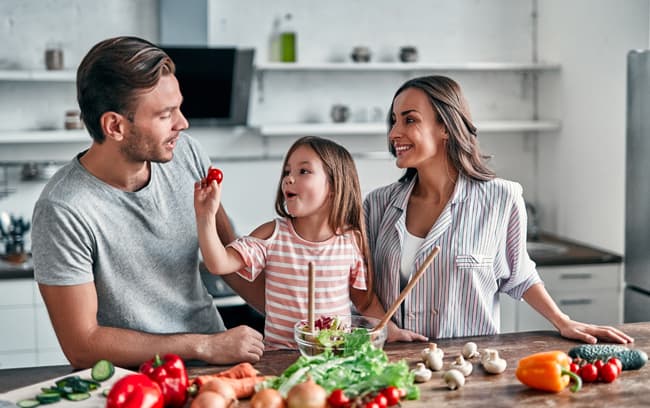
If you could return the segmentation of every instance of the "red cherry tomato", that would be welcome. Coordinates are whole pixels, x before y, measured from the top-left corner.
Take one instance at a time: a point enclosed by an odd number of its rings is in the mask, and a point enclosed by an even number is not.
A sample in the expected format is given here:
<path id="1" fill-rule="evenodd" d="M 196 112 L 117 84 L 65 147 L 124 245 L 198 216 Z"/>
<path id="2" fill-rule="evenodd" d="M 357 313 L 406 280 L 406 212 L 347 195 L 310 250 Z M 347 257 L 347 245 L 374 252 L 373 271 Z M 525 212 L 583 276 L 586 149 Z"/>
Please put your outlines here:
<path id="1" fill-rule="evenodd" d="M 599 370 L 603 367 L 605 363 L 601 360 L 597 360 L 592 364 Z"/>
<path id="2" fill-rule="evenodd" d="M 389 406 L 397 405 L 400 401 L 402 395 L 400 391 L 397 387 L 391 386 L 390 386 L 381 391 L 381 393 L 386 397 L 388 405 Z"/>
<path id="3" fill-rule="evenodd" d="M 217 185 L 221 183 L 223 179 L 223 174 L 221 170 L 217 168 L 212 168 L 211 166 L 208 170 L 208 174 L 207 175 L 206 180 L 208 184 L 211 184 L 213 180 L 217 182 Z"/>
<path id="4" fill-rule="evenodd" d="M 611 357 L 607 362 L 608 363 L 613 364 L 617 367 L 618 371 L 618 375 L 620 375 L 623 369 L 622 363 L 619 359 L 615 357 Z"/>
<path id="5" fill-rule="evenodd" d="M 570 363 L 570 371 L 576 374 L 578 374 L 580 369 L 579 365 L 575 363 L 571 362 L 573 363 Z"/>
<path id="6" fill-rule="evenodd" d="M 334 389 L 331 393 L 327 400 L 330 406 L 334 408 L 345 408 L 350 401 L 348 397 L 347 397 L 342 389 Z"/>
<path id="7" fill-rule="evenodd" d="M 369 402 L 364 405 L 364 408 L 381 408 L 377 402 L 373 400 Z"/>
<path id="8" fill-rule="evenodd" d="M 579 370 L 579 375 L 585 383 L 586 382 L 593 382 L 597 380 L 598 378 L 598 370 L 594 364 L 588 363 L 581 367 L 580 372 Z"/>
<path id="9" fill-rule="evenodd" d="M 388 406 L 388 402 L 386 396 L 381 393 L 380 393 L 372 400 L 375 402 L 379 405 L 379 408 L 387 408 Z"/>
<path id="10" fill-rule="evenodd" d="M 613 382 L 618 376 L 618 367 L 613 363 L 605 363 L 599 371 L 599 376 L 602 381 L 608 383 Z"/>

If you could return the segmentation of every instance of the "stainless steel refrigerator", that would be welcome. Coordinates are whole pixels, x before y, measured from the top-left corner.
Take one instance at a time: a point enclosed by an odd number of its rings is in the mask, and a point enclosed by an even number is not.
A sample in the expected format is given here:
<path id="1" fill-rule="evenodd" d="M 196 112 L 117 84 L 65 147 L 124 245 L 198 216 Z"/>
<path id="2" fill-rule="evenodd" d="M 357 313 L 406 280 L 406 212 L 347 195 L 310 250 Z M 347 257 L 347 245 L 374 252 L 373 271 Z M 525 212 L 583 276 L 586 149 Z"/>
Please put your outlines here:
<path id="1" fill-rule="evenodd" d="M 628 53 L 627 62 L 627 84 L 626 181 L 625 228 L 625 278 L 626 282 L 624 322 L 650 321 L 650 50 L 633 50 Z"/>

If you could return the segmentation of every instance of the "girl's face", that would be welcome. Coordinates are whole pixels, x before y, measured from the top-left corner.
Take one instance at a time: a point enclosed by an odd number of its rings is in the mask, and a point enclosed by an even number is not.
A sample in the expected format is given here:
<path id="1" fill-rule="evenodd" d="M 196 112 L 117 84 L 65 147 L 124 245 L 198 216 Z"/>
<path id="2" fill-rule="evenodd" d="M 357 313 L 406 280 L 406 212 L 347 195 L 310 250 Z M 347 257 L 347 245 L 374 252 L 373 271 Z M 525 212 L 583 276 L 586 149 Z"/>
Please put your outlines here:
<path id="1" fill-rule="evenodd" d="M 389 140 L 396 152 L 396 165 L 400 168 L 414 168 L 418 169 L 425 165 L 443 157 L 446 153 L 444 147 L 444 141 L 448 136 L 443 124 L 437 122 L 437 116 L 425 92 L 417 88 L 408 88 L 395 97 L 391 114 L 392 126 L 389 133 Z"/>
<path id="2" fill-rule="evenodd" d="M 287 161 L 283 173 L 282 186 L 287 212 L 294 217 L 303 217 L 313 215 L 321 212 L 325 215 L 329 215 L 331 204 L 330 183 L 320 158 L 311 147 L 303 145 L 292 152 Z"/>

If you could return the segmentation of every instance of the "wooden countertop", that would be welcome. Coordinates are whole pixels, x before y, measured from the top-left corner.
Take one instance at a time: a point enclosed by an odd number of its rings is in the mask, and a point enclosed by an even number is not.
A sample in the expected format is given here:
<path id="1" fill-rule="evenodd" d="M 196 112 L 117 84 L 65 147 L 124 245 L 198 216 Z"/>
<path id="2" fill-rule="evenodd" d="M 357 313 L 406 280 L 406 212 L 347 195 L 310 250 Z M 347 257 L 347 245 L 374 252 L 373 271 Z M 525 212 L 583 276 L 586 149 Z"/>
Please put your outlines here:
<path id="1" fill-rule="evenodd" d="M 447 389 L 441 379 L 435 378 L 426 383 L 420 384 L 421 400 L 403 402 L 402 407 L 431 407 L 442 403 L 446 406 L 481 407 L 487 404 L 491 406 L 557 406 L 588 407 L 601 406 L 605 400 L 611 406 L 646 406 L 650 389 L 650 364 L 636 371 L 624 371 L 618 379 L 611 384 L 599 383 L 586 384 L 579 393 L 571 393 L 568 389 L 556 394 L 529 389 L 517 381 L 514 373 L 519 359 L 528 354 L 556 349 L 567 351 L 578 343 L 560 337 L 555 331 L 535 331 L 478 337 L 438 340 L 437 344 L 445 350 L 445 367 L 453 360 L 467 341 L 475 341 L 480 348 L 495 347 L 508 362 L 508 369 L 502 375 L 488 375 L 475 363 L 474 370 L 463 388 L 453 391 Z M 59 366 L 22 369 L 0 370 L 0 393 L 9 390 L 72 372 L 70 366 Z M 266 375 L 278 375 L 299 357 L 298 351 L 277 351 L 266 353 L 255 367 Z M 425 345 L 421 343 L 394 343 L 386 345 L 385 349 L 391 361 L 405 359 L 413 367 L 419 360 L 419 353 Z M 620 328 L 636 339 L 631 347 L 650 352 L 650 322 L 619 325 Z M 225 366 L 189 367 L 190 376 L 222 371 Z M 239 406 L 243 408 L 249 407 L 248 401 L 242 401 Z"/>

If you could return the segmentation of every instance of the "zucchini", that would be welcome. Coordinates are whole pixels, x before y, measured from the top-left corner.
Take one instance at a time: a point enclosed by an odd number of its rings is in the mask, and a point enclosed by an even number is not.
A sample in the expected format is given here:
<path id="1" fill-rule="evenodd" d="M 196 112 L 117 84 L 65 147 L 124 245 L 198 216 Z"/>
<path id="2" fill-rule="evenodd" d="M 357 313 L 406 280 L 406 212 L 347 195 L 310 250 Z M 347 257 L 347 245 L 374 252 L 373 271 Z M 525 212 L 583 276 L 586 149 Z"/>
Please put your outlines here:
<path id="1" fill-rule="evenodd" d="M 589 345 L 585 344 L 574 347 L 567 354 L 573 358 L 578 357 L 591 362 L 598 360 L 606 360 L 611 357 L 617 357 L 621 362 L 624 370 L 632 370 L 639 369 L 645 365 L 648 359 L 647 355 L 644 351 L 637 349 L 632 349 L 619 345 L 597 344 Z"/>
<path id="2" fill-rule="evenodd" d="M 115 370 L 114 365 L 110 361 L 106 360 L 98 360 L 94 365 L 91 370 L 91 376 L 93 380 L 98 381 L 104 381 L 110 378 L 114 374 Z"/>
<path id="3" fill-rule="evenodd" d="M 37 395 L 36 396 L 36 400 L 42 404 L 49 404 L 54 403 L 60 401 L 61 397 L 59 393 L 55 392 L 43 392 Z"/>
<path id="4" fill-rule="evenodd" d="M 90 393 L 86 392 L 82 392 L 78 393 L 70 393 L 65 395 L 65 398 L 71 401 L 79 401 L 87 399 L 91 397 Z"/>
<path id="5" fill-rule="evenodd" d="M 37 406 L 41 404 L 40 403 L 39 401 L 35 399 L 24 399 L 19 401 L 18 401 L 16 405 L 21 408 L 32 408 Z"/>

